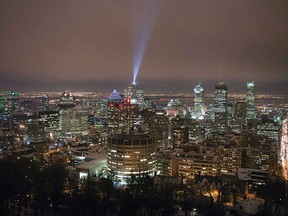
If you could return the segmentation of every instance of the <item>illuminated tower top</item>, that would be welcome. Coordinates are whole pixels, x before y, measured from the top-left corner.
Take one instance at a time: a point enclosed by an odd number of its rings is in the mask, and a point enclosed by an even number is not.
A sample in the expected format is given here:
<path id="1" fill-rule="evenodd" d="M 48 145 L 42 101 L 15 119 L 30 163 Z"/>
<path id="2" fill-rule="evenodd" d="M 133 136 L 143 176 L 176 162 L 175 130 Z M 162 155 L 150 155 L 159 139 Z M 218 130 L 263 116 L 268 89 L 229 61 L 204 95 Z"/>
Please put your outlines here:
<path id="1" fill-rule="evenodd" d="M 200 83 L 198 83 L 194 89 L 193 93 L 194 97 L 194 107 L 193 111 L 192 118 L 197 119 L 204 119 L 205 112 L 204 99 L 204 90 Z"/>
<path id="2" fill-rule="evenodd" d="M 60 103 L 59 101 L 58 106 L 61 108 L 71 108 L 76 106 L 75 99 L 74 95 L 73 97 L 72 94 L 67 90 L 65 90 L 62 94 L 60 99 Z"/>
<path id="3" fill-rule="evenodd" d="M 137 83 L 133 82 L 125 89 L 124 90 L 124 94 L 126 98 L 130 98 L 131 102 L 131 104 L 138 104 L 140 108 L 144 108 L 145 107 L 144 100 L 144 90 L 140 89 L 136 84 Z"/>
<path id="4" fill-rule="evenodd" d="M 110 95 L 108 98 L 108 100 L 122 100 L 122 98 L 115 89 Z"/>
<path id="5" fill-rule="evenodd" d="M 254 81 L 250 81 L 248 82 L 247 83 L 247 93 L 246 100 L 247 104 L 246 119 L 255 119 L 256 115 L 255 102 L 255 85 Z"/>

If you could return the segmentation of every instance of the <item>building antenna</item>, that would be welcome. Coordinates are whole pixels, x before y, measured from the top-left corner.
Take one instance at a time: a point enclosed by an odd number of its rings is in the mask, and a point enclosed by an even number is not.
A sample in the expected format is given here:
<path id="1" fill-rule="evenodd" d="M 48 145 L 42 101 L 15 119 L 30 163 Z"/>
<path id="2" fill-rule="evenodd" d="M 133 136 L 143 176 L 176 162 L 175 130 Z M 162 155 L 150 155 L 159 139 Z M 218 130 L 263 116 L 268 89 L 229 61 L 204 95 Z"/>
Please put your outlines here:
<path id="1" fill-rule="evenodd" d="M 218 67 L 218 83 L 220 83 L 221 77 L 221 71 L 222 69 L 220 64 Z"/>

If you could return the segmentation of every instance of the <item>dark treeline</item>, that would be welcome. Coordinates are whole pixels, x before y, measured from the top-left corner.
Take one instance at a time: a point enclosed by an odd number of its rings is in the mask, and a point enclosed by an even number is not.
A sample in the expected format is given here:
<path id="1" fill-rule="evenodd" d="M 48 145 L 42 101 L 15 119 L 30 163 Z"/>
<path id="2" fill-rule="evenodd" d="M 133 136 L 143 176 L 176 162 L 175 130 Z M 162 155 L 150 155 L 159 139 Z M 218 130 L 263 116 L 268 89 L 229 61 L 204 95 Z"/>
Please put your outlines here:
<path id="1" fill-rule="evenodd" d="M 111 216 L 136 216 L 147 216 L 152 215 L 156 216 L 177 215 L 180 209 L 187 215 L 196 208 L 199 215 L 224 215 L 225 211 L 221 203 L 236 193 L 235 189 L 229 191 L 229 185 L 223 185 L 223 187 L 219 188 L 221 192 L 218 200 L 213 200 L 212 196 L 202 196 L 205 192 L 205 188 L 198 190 L 192 189 L 183 185 L 171 185 L 159 188 L 154 184 L 153 179 L 147 176 L 142 178 L 136 178 L 132 176 L 128 186 L 123 189 L 115 188 L 111 179 L 97 177 L 89 177 L 87 180 L 79 181 L 77 174 L 67 170 L 65 165 L 61 162 L 56 162 L 48 166 L 40 167 L 36 163 L 25 160 L 0 160 L 0 215 L 7 216 L 77 216 Z M 272 215 L 268 205 L 259 215 Z"/>
<path id="2" fill-rule="evenodd" d="M 197 207 L 207 213 L 207 208 L 214 205 L 208 200 L 202 200 L 196 204 L 193 200 L 194 195 L 192 191 L 183 193 L 180 193 L 178 188 L 170 186 L 160 191 L 155 189 L 152 178 L 148 177 L 138 178 L 132 177 L 128 186 L 124 189 L 115 188 L 111 179 L 103 178 L 89 177 L 87 180 L 79 181 L 76 173 L 68 172 L 64 163 L 58 162 L 45 167 L 40 167 L 36 163 L 25 160 L 8 160 L 0 161 L 0 215 L 14 216 L 56 216 L 65 215 L 70 216 L 117 215 L 122 216 L 149 215 L 174 215 L 178 212 L 180 207 L 187 211 Z M 214 207 L 208 214 L 215 215 Z"/>

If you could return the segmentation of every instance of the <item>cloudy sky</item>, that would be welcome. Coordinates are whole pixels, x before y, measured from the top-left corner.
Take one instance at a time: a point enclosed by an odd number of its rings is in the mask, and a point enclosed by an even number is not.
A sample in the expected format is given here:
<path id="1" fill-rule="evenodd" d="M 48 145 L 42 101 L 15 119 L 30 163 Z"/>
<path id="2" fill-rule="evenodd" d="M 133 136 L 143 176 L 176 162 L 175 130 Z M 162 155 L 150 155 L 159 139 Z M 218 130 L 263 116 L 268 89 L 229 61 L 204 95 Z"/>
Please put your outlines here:
<path id="1" fill-rule="evenodd" d="M 214 86 L 219 80 L 227 82 L 229 90 L 233 92 L 245 92 L 245 82 L 250 79 L 255 81 L 258 92 L 288 94 L 288 0 L 282 0 L 172 0 L 40 0 L 0 0 L 0 90 L 37 90 L 44 91 L 49 90 L 100 91 L 109 92 L 115 88 L 120 91 L 133 80 L 133 66 L 141 57 L 140 51 L 144 51 L 136 82 L 142 86 L 144 90 L 165 92 L 170 91 L 191 92 L 197 82 L 201 82 L 207 91 L 213 91 Z"/>

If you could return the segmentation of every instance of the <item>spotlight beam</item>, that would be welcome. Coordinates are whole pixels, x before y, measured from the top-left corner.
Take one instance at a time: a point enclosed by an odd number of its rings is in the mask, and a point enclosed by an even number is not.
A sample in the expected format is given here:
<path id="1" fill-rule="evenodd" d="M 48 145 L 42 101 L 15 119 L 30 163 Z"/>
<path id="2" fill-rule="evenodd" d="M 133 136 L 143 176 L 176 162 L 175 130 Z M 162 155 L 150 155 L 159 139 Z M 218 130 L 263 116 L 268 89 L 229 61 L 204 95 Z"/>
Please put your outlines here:
<path id="1" fill-rule="evenodd" d="M 136 83 L 136 81 L 141 65 L 145 52 L 147 46 L 149 41 L 156 17 L 158 13 L 160 4 L 160 0 L 147 0 L 143 1 L 136 1 L 135 3 L 134 18 L 135 23 L 134 24 L 134 42 L 133 46 L 134 56 L 133 75 L 133 79 L 132 83 Z"/>

